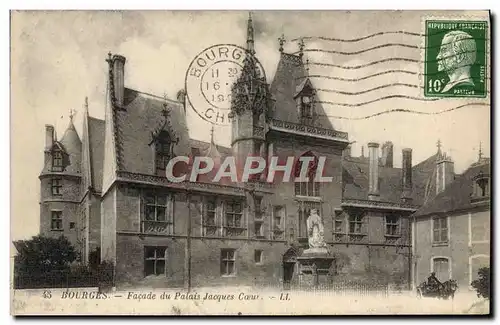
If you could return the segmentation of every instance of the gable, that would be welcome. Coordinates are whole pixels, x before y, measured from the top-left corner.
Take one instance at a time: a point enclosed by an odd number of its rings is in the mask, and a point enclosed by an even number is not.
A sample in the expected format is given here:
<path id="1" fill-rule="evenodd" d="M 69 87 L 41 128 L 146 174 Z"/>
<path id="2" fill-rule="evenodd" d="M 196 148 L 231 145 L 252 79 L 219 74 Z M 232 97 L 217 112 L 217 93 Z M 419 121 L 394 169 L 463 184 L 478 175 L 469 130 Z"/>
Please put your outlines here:
<path id="1" fill-rule="evenodd" d="M 297 94 L 308 85 L 313 88 L 313 84 L 307 77 L 307 72 L 301 60 L 298 56 L 286 53 L 282 53 L 277 67 L 275 75 L 270 88 L 271 94 L 275 100 L 275 105 L 270 113 L 270 117 L 277 120 L 294 123 L 300 123 L 300 117 L 297 108 L 295 98 Z M 314 108 L 317 115 L 317 118 L 314 126 L 330 129 L 333 129 L 333 125 L 326 115 L 323 105 L 319 101 L 318 94 L 316 97 Z"/>

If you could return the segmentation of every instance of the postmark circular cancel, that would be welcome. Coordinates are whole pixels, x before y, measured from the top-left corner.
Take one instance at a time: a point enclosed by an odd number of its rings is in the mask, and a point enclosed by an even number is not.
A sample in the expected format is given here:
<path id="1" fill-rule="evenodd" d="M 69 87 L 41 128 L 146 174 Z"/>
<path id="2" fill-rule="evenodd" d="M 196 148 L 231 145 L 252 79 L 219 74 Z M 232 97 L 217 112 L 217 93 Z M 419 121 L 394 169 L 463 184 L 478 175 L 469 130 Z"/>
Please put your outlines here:
<path id="1" fill-rule="evenodd" d="M 191 107 L 201 118 L 213 124 L 224 126 L 228 126 L 231 122 L 230 118 L 231 104 L 233 92 L 233 86 L 237 81 L 241 81 L 241 77 L 244 72 L 246 77 L 251 78 L 256 78 L 265 77 L 264 69 L 258 60 L 246 49 L 236 45 L 230 44 L 218 44 L 207 48 L 198 54 L 191 62 L 187 70 L 185 80 L 185 87 L 188 100 Z"/>

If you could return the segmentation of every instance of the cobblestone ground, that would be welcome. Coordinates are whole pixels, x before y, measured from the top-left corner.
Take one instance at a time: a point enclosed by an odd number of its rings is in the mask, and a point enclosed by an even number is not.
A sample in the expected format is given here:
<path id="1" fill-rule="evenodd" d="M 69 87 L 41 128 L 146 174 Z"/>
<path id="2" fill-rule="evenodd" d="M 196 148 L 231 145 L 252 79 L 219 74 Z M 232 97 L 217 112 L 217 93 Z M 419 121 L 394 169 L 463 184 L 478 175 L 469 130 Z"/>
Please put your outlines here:
<path id="1" fill-rule="evenodd" d="M 292 315 L 296 314 L 333 315 L 374 314 L 380 315 L 401 314 L 488 314 L 488 302 L 478 298 L 471 292 L 457 293 L 454 299 L 444 300 L 429 298 L 420 299 L 408 292 L 391 294 L 386 296 L 376 294 L 361 296 L 347 292 L 340 293 L 324 292 L 289 291 L 281 295 L 280 291 L 239 287 L 229 288 L 198 288 L 191 291 L 188 297 L 183 289 L 171 289 L 163 290 L 146 288 L 114 291 L 103 295 L 97 295 L 97 289 L 50 289 L 50 299 L 44 290 L 20 290 L 12 291 L 11 310 L 13 314 L 71 314 L 75 315 L 128 314 L 216 314 L 235 315 L 240 314 Z M 63 293 L 72 292 L 72 296 Z M 169 294 L 171 299 L 164 299 Z"/>

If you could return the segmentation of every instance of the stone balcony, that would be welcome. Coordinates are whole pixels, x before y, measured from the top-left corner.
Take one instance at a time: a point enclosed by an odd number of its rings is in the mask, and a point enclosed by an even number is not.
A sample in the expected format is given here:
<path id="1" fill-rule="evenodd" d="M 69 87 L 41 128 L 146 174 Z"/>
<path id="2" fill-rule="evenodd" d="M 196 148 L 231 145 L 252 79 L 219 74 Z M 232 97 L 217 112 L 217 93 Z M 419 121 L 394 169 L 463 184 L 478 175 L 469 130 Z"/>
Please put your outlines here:
<path id="1" fill-rule="evenodd" d="M 272 119 L 270 122 L 270 129 L 272 130 L 306 136 L 318 138 L 340 142 L 349 143 L 348 137 L 348 133 L 340 131 L 313 126 L 284 121 L 280 120 Z"/>

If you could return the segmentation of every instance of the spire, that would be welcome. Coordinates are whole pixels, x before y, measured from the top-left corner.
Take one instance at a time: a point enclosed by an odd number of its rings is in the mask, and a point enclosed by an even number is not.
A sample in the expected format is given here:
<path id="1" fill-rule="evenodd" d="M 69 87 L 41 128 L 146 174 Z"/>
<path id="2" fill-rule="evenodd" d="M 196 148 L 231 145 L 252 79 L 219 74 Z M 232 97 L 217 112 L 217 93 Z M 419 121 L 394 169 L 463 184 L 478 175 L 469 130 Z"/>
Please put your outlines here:
<path id="1" fill-rule="evenodd" d="M 89 115 L 88 102 L 88 98 L 86 95 L 84 102 L 84 111 L 87 118 Z"/>
<path id="2" fill-rule="evenodd" d="M 482 151 L 482 143 L 480 140 L 479 145 L 478 158 L 478 162 L 481 162 L 483 154 Z"/>
<path id="3" fill-rule="evenodd" d="M 361 146 L 361 157 L 364 157 L 364 146 Z"/>
<path id="4" fill-rule="evenodd" d="M 278 38 L 279 46 L 279 52 L 282 53 L 283 53 L 284 49 L 283 50 L 283 46 L 286 42 L 285 35 L 283 34 L 282 33 L 281 37 Z"/>
<path id="5" fill-rule="evenodd" d="M 251 13 L 250 11 L 249 14 L 247 25 L 247 49 L 252 55 L 255 54 L 254 43 L 254 31 L 252 18 Z"/>
<path id="6" fill-rule="evenodd" d="M 211 133 L 211 137 L 210 144 L 207 150 L 206 156 L 211 157 L 216 165 L 220 165 L 221 154 L 220 153 L 214 140 L 214 127 L 212 124 Z"/>
<path id="7" fill-rule="evenodd" d="M 442 153 L 441 150 L 441 145 L 442 147 L 441 142 L 439 138 L 436 144 L 438 149 L 437 152 L 438 157 L 441 157 Z"/>

